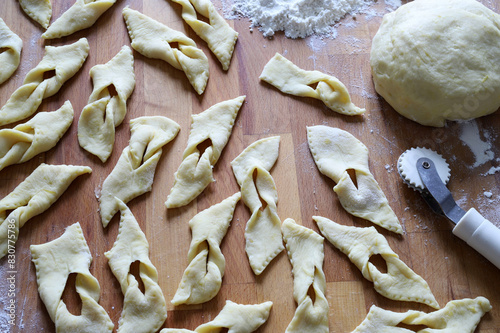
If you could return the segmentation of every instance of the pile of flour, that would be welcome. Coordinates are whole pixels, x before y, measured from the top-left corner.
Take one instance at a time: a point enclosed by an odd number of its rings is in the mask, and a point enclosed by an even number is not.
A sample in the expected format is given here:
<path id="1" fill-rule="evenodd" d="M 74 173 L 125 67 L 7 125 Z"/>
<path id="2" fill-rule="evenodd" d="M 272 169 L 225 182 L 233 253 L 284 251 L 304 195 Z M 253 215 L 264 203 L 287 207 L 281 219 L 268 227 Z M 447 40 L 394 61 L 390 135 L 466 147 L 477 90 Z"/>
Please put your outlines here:
<path id="1" fill-rule="evenodd" d="M 253 27 L 258 27 L 265 37 L 273 36 L 276 31 L 284 31 L 286 37 L 293 38 L 304 38 L 313 34 L 320 35 L 331 35 L 335 36 L 335 28 L 333 25 L 346 15 L 360 12 L 376 2 L 376 0 L 233 0 L 233 4 L 232 9 L 234 14 L 250 18 Z M 393 7 L 399 7 L 401 4 L 401 0 L 386 0 L 386 5 Z"/>

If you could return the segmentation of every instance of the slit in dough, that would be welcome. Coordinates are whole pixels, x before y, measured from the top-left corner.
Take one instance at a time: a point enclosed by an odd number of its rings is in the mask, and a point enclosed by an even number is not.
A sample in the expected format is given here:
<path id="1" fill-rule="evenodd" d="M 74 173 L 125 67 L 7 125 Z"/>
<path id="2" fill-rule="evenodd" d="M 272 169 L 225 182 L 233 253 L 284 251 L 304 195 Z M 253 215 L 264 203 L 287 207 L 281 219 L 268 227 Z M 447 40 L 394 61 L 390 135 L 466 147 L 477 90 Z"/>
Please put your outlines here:
<path id="1" fill-rule="evenodd" d="M 351 261 L 355 264 L 367 280 L 373 282 L 375 290 L 380 294 L 392 300 L 422 303 L 439 310 L 439 306 L 426 281 L 407 266 L 390 247 L 385 237 L 377 232 L 374 227 L 362 228 L 340 225 L 326 218 L 318 216 L 313 216 L 314 221 L 316 222 L 322 234 L 337 248 L 348 256 Z M 387 273 L 382 273 L 375 265 L 370 262 L 370 257 L 379 253 L 386 262 L 387 268 Z"/>

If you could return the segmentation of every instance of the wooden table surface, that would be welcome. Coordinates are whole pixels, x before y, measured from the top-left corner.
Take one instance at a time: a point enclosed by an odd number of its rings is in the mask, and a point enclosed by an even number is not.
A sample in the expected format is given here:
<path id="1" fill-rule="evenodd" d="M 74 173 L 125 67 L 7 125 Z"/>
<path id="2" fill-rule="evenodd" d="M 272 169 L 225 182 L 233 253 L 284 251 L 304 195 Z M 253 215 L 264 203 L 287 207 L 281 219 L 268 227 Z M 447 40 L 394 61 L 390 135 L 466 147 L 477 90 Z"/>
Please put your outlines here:
<path id="1" fill-rule="evenodd" d="M 168 304 L 168 317 L 163 327 L 193 329 L 216 316 L 227 299 L 240 303 L 274 302 L 269 320 L 257 332 L 283 332 L 292 318 L 296 307 L 292 294 L 291 266 L 285 251 L 278 255 L 260 276 L 255 276 L 250 269 L 244 250 L 244 229 L 251 212 L 240 202 L 237 206 L 232 224 L 222 244 L 222 251 L 226 259 L 226 270 L 221 290 L 214 299 L 202 305 L 175 307 L 170 304 L 187 263 L 187 252 L 191 238 L 188 222 L 194 215 L 238 191 L 239 187 L 232 173 L 230 162 L 248 145 L 258 139 L 274 135 L 282 136 L 279 158 L 271 173 L 276 183 L 279 197 L 278 213 L 282 221 L 289 217 L 317 231 L 311 217 L 318 214 L 343 224 L 364 227 L 372 224 L 345 213 L 332 189 L 334 182 L 319 173 L 309 152 L 306 137 L 306 126 L 323 124 L 347 130 L 366 144 L 370 152 L 370 167 L 406 231 L 401 237 L 378 228 L 401 259 L 428 282 L 439 303 L 444 306 L 448 301 L 470 297 L 485 296 L 492 302 L 493 310 L 484 316 L 476 332 L 489 333 L 500 332 L 500 271 L 451 233 L 452 223 L 431 212 L 419 195 L 402 183 L 396 169 L 397 159 L 404 150 L 417 146 L 424 146 L 442 153 L 450 164 L 452 177 L 448 186 L 463 209 L 475 207 L 496 225 L 500 225 L 500 173 L 485 175 L 490 168 L 498 166 L 500 154 L 500 112 L 469 123 L 450 123 L 444 128 L 425 127 L 401 117 L 375 93 L 369 67 L 369 49 L 386 7 L 383 2 L 376 3 L 372 15 L 347 18 L 339 28 L 339 38 L 321 40 L 317 38 L 292 40 L 279 33 L 272 39 L 265 38 L 255 29 L 252 33 L 247 19 L 228 21 L 240 34 L 229 70 L 225 73 L 205 44 L 182 20 L 180 6 L 165 0 L 119 0 L 90 28 L 61 39 L 45 42 L 40 36 L 44 31 L 22 12 L 17 1 L 5 0 L 0 5 L 0 15 L 9 27 L 21 37 L 24 43 L 20 66 L 13 76 L 0 87 L 0 105 L 4 104 L 14 90 L 22 84 L 25 74 L 42 59 L 45 45 L 64 45 L 86 36 L 90 45 L 89 56 L 82 68 L 56 95 L 43 101 L 39 111 L 56 110 L 68 99 L 75 108 L 75 121 L 57 146 L 25 163 L 9 167 L 0 172 L 0 197 L 7 195 L 41 163 L 85 165 L 92 167 L 92 174 L 79 177 L 50 209 L 29 221 L 21 230 L 16 249 L 16 325 L 10 331 L 51 332 L 55 329 L 38 294 L 34 268 L 29 251 L 29 244 L 41 244 L 59 237 L 67 226 L 80 221 L 93 258 L 90 271 L 99 280 L 101 291 L 100 303 L 117 326 L 123 303 L 119 284 L 112 274 L 103 253 L 111 248 L 118 234 L 119 218 L 117 214 L 106 229 L 101 226 L 96 195 L 129 140 L 129 120 L 141 116 L 163 115 L 180 124 L 181 130 L 175 140 L 165 146 L 156 173 L 152 191 L 128 203 L 150 243 L 150 256 L 159 273 L 159 282 Z M 128 113 L 122 125 L 117 128 L 114 151 L 105 164 L 79 147 L 77 139 L 77 121 L 93 88 L 88 72 L 94 65 L 105 63 L 130 41 L 120 11 L 128 5 L 175 29 L 185 32 L 206 53 L 210 63 L 210 76 L 205 93 L 199 97 L 191 87 L 184 74 L 160 60 L 149 59 L 134 51 L 136 87 L 128 103 Z M 164 203 L 169 192 L 189 134 L 190 116 L 201 112 L 214 104 L 244 94 L 248 97 L 241 109 L 229 141 L 214 169 L 215 181 L 192 203 L 182 208 L 166 210 Z M 378 295 L 348 258 L 326 241 L 324 268 L 327 280 L 330 332 L 350 333 L 364 318 L 372 304 L 395 311 L 414 309 L 429 311 L 433 309 L 422 305 L 392 301 Z M 332 112 L 319 101 L 286 95 L 258 79 L 263 67 L 277 51 L 302 68 L 319 70 L 337 77 L 347 86 L 356 105 L 368 109 L 364 116 L 348 117 Z M 493 157 L 485 164 L 473 168 L 475 152 L 460 140 L 461 132 L 478 125 L 481 140 L 490 144 Z M 3 310 L 6 300 L 6 257 L 0 263 L 0 305 L 0 331 L 9 330 Z M 53 0 L 53 19 L 59 17 L 73 2 Z M 71 310 L 76 306 L 75 294 L 69 289 L 64 298 Z M 500 13 L 500 1 L 481 1 Z M 492 192 L 491 198 L 485 197 L 484 192 Z"/>

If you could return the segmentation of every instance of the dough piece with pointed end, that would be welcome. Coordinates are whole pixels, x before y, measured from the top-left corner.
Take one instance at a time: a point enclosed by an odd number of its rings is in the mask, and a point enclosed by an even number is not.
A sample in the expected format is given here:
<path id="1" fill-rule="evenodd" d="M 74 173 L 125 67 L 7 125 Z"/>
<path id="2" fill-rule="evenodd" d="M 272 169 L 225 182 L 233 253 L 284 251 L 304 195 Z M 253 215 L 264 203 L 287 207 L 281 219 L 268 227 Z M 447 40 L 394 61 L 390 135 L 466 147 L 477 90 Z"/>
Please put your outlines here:
<path id="1" fill-rule="evenodd" d="M 426 281 L 409 268 L 390 247 L 384 236 L 378 233 L 374 227 L 364 228 L 359 228 L 351 226 L 344 226 L 336 223 L 326 218 L 318 216 L 313 216 L 314 221 L 316 222 L 321 232 L 334 246 L 347 255 L 352 262 L 358 267 L 366 279 L 374 283 L 375 290 L 382 295 L 390 299 L 401 301 L 415 302 L 422 303 L 437 309 L 439 306 Z M 381 255 L 385 261 L 387 266 L 387 273 L 380 272 L 377 267 L 370 262 L 371 255 Z"/>
<path id="2" fill-rule="evenodd" d="M 318 71 L 307 71 L 298 67 L 277 52 L 274 57 L 266 64 L 259 78 L 260 79 L 272 85 L 281 91 L 288 94 L 304 97 L 309 97 L 321 100 L 327 107 L 336 112 L 346 115 L 358 115 L 363 114 L 366 110 L 355 106 L 352 102 L 349 94 L 345 85 L 336 78 Z"/>
<path id="3" fill-rule="evenodd" d="M 237 203 L 241 197 L 239 192 L 217 204 L 212 206 L 193 217 L 189 222 L 192 233 L 192 238 L 188 254 L 189 264 L 184 273 L 181 281 L 172 302 L 173 305 L 188 304 L 198 304 L 206 302 L 212 299 L 220 290 L 225 269 L 225 259 L 220 248 L 220 245 L 228 229 L 233 216 L 234 210 Z"/>
<path id="4" fill-rule="evenodd" d="M 42 38 L 47 39 L 59 38 L 70 35 L 76 32 L 92 26 L 102 14 L 112 6 L 117 0 L 77 0 L 74 4 L 56 20 L 50 25 L 46 31 L 42 34 Z"/>
<path id="5" fill-rule="evenodd" d="M 86 173 L 91 173 L 91 168 L 84 166 L 60 165 L 53 165 L 41 164 L 21 183 L 9 194 L 0 200 L 0 258 L 6 255 L 8 248 L 8 244 L 13 244 L 17 241 L 19 230 L 30 218 L 40 214 L 49 208 L 64 192 L 75 178 Z M 11 235 L 15 235 L 13 239 Z"/>
<path id="6" fill-rule="evenodd" d="M 296 224 L 294 220 L 288 218 L 284 221 L 282 226 L 283 236 L 292 268 L 294 280 L 294 298 L 298 305 L 293 318 L 286 330 L 287 333 L 317 332 L 321 332 L 325 333 L 329 332 L 329 324 L 328 317 L 329 307 L 328 302 L 325 296 L 326 285 L 326 281 L 323 269 L 324 253 L 323 238 L 311 229 Z M 314 293 L 314 299 L 309 296 L 310 288 Z"/>
<path id="7" fill-rule="evenodd" d="M 475 330 L 482 316 L 492 308 L 489 301 L 483 297 L 478 297 L 475 299 L 469 299 L 455 300 L 448 302 L 443 309 L 429 313 L 411 310 L 404 313 L 398 313 L 382 309 L 374 305 L 372 305 L 366 319 L 351 333 L 406 333 L 415 331 L 399 327 L 398 324 L 428 326 L 428 328 L 420 330 L 416 333 L 434 332 L 451 333 L 473 333 Z"/>
<path id="8" fill-rule="evenodd" d="M 122 333 L 146 333 L 158 331 L 167 317 L 167 310 L 165 300 L 161 289 L 158 283 L 158 272 L 149 257 L 149 244 L 136 219 L 128 207 L 121 200 L 117 199 L 121 214 L 121 219 L 117 238 L 111 249 L 104 255 L 109 259 L 108 263 L 115 277 L 119 281 L 124 298 L 122 311 L 117 332 Z M 144 285 L 144 294 L 139 288 L 139 283 L 130 272 L 130 267 L 136 261 L 140 261 L 140 277 Z"/>
<path id="9" fill-rule="evenodd" d="M 199 114 L 192 115 L 192 119 L 191 128 L 186 148 L 183 154 L 183 159 L 178 169 L 174 175 L 175 178 L 173 186 L 165 204 L 167 208 L 175 208 L 187 205 L 193 200 L 213 181 L 213 169 L 229 139 L 238 112 L 246 96 L 241 96 L 234 99 L 218 103 Z M 208 142 L 210 145 L 202 152 L 200 152 L 200 145 Z"/>
<path id="10" fill-rule="evenodd" d="M 386 197 L 369 169 L 368 160 L 368 149 L 364 144 L 349 133 L 340 129 L 321 125 L 307 127 L 309 149 L 320 172 L 330 178 L 338 184 L 333 189 L 337 194 L 341 204 L 352 215 L 366 219 L 386 229 L 399 234 L 403 232 L 402 228 L 396 215 L 389 205 Z M 354 169 L 357 186 L 352 180 L 348 172 Z"/>
<path id="11" fill-rule="evenodd" d="M 179 124 L 166 117 L 154 116 L 152 117 L 142 117 L 136 118 L 130 121 L 131 138 L 128 145 L 123 151 L 117 163 L 112 171 L 104 181 L 99 199 L 101 220 L 104 228 L 120 208 L 117 198 L 126 203 L 138 196 L 151 190 L 154 178 L 156 167 L 162 154 L 162 147 L 175 138 L 180 128 Z"/>
<path id="12" fill-rule="evenodd" d="M 190 83 L 198 94 L 202 94 L 206 87 L 209 75 L 209 68 L 208 59 L 201 49 L 197 48 L 195 42 L 181 32 L 177 31 L 166 26 L 137 11 L 130 9 L 128 6 L 123 9 L 123 14 L 131 41 L 131 46 L 146 57 L 164 60 L 176 69 L 181 70 L 185 73 Z M 172 46 L 177 43 L 176 47 Z"/>
<path id="13" fill-rule="evenodd" d="M 182 17 L 187 24 L 194 30 L 197 35 L 207 43 L 209 48 L 221 63 L 224 70 L 228 70 L 236 41 L 238 37 L 238 33 L 233 29 L 229 25 L 216 10 L 214 4 L 209 0 L 171 0 L 182 6 Z M 208 23 L 198 19 L 198 14 L 208 19 Z"/>
<path id="14" fill-rule="evenodd" d="M 14 72 L 18 68 L 20 61 L 20 54 L 22 49 L 23 43 L 20 37 L 10 30 L 8 26 L 5 23 L 1 17 L 0 19 L 0 49 L 4 49 L 4 52 L 0 53 L 0 84 L 6 81 Z"/>
<path id="15" fill-rule="evenodd" d="M 78 72 L 88 55 L 89 49 L 89 45 L 86 38 L 83 38 L 72 44 L 57 47 L 49 46 L 45 46 L 45 55 L 38 65 L 26 74 L 23 85 L 14 92 L 6 103 L 0 110 L 0 126 L 12 123 L 26 118 L 32 115 L 39 107 L 43 99 L 52 96 L 57 93 L 65 82 Z M 54 71 L 54 76 L 45 79 L 44 74 Z"/>
<path id="16" fill-rule="evenodd" d="M 70 102 L 66 101 L 60 109 L 52 112 L 40 112 L 27 122 L 23 124 L 18 125 L 12 129 L 4 129 L 0 130 L 0 170 L 10 165 L 22 163 L 28 161 L 36 155 L 49 150 L 55 146 L 73 122 L 73 108 Z"/>
<path id="17" fill-rule="evenodd" d="M 24 12 L 32 19 L 38 23 L 46 30 L 49 25 L 52 14 L 52 6 L 50 0 L 19 0 L 20 5 Z"/>
<path id="18" fill-rule="evenodd" d="M 126 103 L 135 87 L 134 62 L 132 51 L 129 46 L 123 46 L 119 53 L 112 58 L 108 63 L 94 66 L 90 71 L 90 75 L 93 80 L 94 89 L 89 98 L 87 106 L 82 110 L 78 124 L 78 139 L 80 146 L 89 152 L 97 156 L 103 163 L 108 159 L 112 151 L 115 138 L 115 128 L 121 124 L 127 112 L 127 107 Z"/>
<path id="19" fill-rule="evenodd" d="M 105 310 L 98 304 L 100 293 L 100 287 L 98 281 L 89 271 L 92 257 L 79 223 L 77 222 L 66 229 L 61 237 L 44 244 L 30 246 L 32 260 L 36 268 L 36 272 L 39 295 L 45 305 L 50 317 L 55 324 L 56 332 L 79 332 L 83 333 L 112 332 L 114 325 Z M 62 299 L 62 295 L 67 282 L 68 276 L 72 273 L 76 273 L 76 291 L 79 295 L 82 303 L 81 315 L 74 315 L 68 311 L 66 305 Z"/>
<path id="20" fill-rule="evenodd" d="M 278 195 L 274 180 L 270 174 L 270 170 L 276 162 L 279 154 L 279 135 L 258 140 L 250 145 L 237 157 L 231 163 L 234 175 L 241 188 L 242 197 L 245 204 L 251 211 L 251 216 L 246 225 L 245 234 L 246 244 L 245 246 L 250 265 L 255 274 L 260 275 L 270 262 L 284 249 L 281 231 L 281 222 L 277 212 Z"/>
<path id="21" fill-rule="evenodd" d="M 269 301 L 262 303 L 249 305 L 237 304 L 227 299 L 225 306 L 217 316 L 210 322 L 200 325 L 193 331 L 181 329 L 162 329 L 159 333 L 187 333 L 191 332 L 202 333 L 208 333 L 219 332 L 224 329 L 231 333 L 250 333 L 256 330 L 267 321 L 273 303 Z"/>

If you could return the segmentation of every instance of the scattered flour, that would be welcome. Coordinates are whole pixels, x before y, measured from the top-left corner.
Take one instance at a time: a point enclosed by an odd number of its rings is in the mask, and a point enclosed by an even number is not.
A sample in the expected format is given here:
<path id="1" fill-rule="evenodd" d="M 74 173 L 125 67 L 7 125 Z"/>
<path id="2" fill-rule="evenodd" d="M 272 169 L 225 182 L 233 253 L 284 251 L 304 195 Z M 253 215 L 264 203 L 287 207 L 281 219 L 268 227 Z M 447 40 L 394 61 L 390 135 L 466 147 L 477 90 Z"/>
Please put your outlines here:
<path id="1" fill-rule="evenodd" d="M 284 31 L 286 37 L 293 38 L 304 38 L 313 34 L 335 38 L 336 36 L 336 28 L 334 25 L 341 19 L 348 14 L 362 13 L 368 16 L 380 16 L 384 15 L 378 11 L 370 9 L 370 6 L 377 2 L 373 0 L 256 0 L 233 0 L 232 13 L 224 15 L 229 19 L 234 19 L 238 17 L 248 17 L 251 21 L 251 28 L 258 27 L 265 37 L 273 36 L 276 31 Z M 401 0 L 385 0 L 385 10 L 389 11 L 401 6 Z M 224 9 L 228 8 L 227 2 L 231 0 L 222 0 Z"/>
<path id="2" fill-rule="evenodd" d="M 478 126 L 476 121 L 470 121 L 462 124 L 461 129 L 460 139 L 464 144 L 468 146 L 474 155 L 475 161 L 472 167 L 475 168 L 484 164 L 490 161 L 494 160 L 495 156 L 492 150 L 492 145 L 489 139 L 491 139 L 491 135 L 487 131 L 482 134 L 487 141 L 483 141 L 481 138 Z"/>

